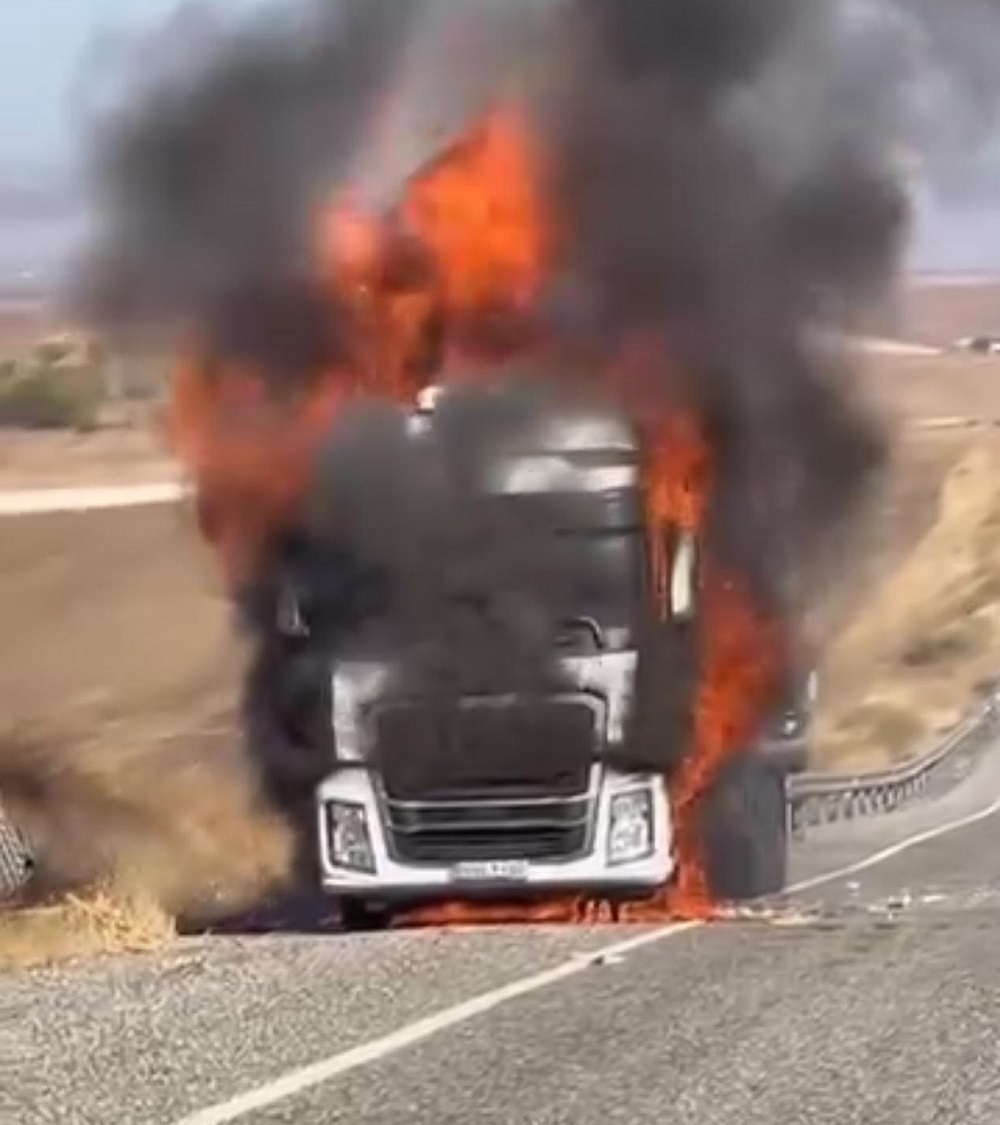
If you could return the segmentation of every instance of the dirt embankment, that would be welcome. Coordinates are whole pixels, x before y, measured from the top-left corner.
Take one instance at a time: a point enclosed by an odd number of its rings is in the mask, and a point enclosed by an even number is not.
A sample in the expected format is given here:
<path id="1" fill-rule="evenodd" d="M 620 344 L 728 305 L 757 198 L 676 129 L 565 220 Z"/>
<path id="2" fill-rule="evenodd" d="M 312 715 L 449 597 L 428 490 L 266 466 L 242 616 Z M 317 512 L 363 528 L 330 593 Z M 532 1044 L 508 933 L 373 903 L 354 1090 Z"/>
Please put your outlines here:
<path id="1" fill-rule="evenodd" d="M 1000 675 L 1000 437 L 985 437 L 961 455 L 945 477 L 931 523 L 893 569 L 875 575 L 871 591 L 858 598 L 846 626 L 833 637 L 826 654 L 826 697 L 820 716 L 816 753 L 819 763 L 861 769 L 886 764 L 910 753 L 921 739 L 952 725 L 968 706 L 971 699 Z"/>
<path id="2" fill-rule="evenodd" d="M 824 640 L 824 689 L 814 750 L 816 764 L 841 769 L 877 768 L 912 753 L 928 737 L 952 724 L 968 706 L 979 687 L 1000 674 L 1000 644 L 996 616 L 1000 608 L 1000 427 L 1000 360 L 945 355 L 936 359 L 879 359 L 868 362 L 861 384 L 874 407 L 885 417 L 894 441 L 887 478 L 873 508 L 857 557 L 845 561 L 842 580 L 830 600 L 834 610 Z"/>
<path id="3" fill-rule="evenodd" d="M 54 874 L 69 881 L 86 880 L 98 869 L 114 871 L 114 895 L 131 903 L 160 904 L 168 914 L 212 902 L 221 887 L 229 904 L 251 896 L 286 870 L 290 846 L 285 830 L 262 806 L 243 762 L 231 717 L 242 659 L 226 601 L 218 589 L 210 561 L 191 530 L 188 514 L 180 507 L 160 506 L 110 512 L 5 519 L 0 530 L 0 614 L 6 642 L 0 646 L 0 792 L 19 822 L 43 844 Z M 106 905 L 70 906 L 69 920 L 92 941 L 117 941 L 130 930 L 127 924 L 113 925 Z M 23 947 L 27 934 L 61 933 L 51 911 L 35 916 L 33 930 L 24 919 L 0 921 L 0 952 L 8 936 Z"/>
<path id="4" fill-rule="evenodd" d="M 59 431 L 0 430 L 0 490 L 73 486 L 78 487 L 156 483 L 178 479 L 179 471 L 175 462 L 168 454 L 160 437 L 151 427 L 135 426 L 101 430 L 91 433 L 74 433 Z"/>
<path id="5" fill-rule="evenodd" d="M 927 280 L 912 282 L 904 287 L 898 297 L 891 327 L 894 331 L 918 342 L 944 347 L 948 347 L 961 338 L 978 334 L 1000 333 L 1000 278 L 985 277 L 957 283 Z"/>

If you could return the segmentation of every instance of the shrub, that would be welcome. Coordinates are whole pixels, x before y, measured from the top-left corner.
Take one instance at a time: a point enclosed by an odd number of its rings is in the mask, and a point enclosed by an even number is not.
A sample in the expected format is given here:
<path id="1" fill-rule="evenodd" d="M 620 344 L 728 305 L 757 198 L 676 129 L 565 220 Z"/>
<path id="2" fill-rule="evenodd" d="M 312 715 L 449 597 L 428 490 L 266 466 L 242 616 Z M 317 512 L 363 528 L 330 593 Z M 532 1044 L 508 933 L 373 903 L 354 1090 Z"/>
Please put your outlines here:
<path id="1" fill-rule="evenodd" d="M 39 365 L 18 376 L 0 381 L 0 426 L 34 429 L 53 429 L 64 428 L 86 431 L 96 428 L 100 399 L 97 381 L 83 371 L 61 372 L 47 365 Z"/>

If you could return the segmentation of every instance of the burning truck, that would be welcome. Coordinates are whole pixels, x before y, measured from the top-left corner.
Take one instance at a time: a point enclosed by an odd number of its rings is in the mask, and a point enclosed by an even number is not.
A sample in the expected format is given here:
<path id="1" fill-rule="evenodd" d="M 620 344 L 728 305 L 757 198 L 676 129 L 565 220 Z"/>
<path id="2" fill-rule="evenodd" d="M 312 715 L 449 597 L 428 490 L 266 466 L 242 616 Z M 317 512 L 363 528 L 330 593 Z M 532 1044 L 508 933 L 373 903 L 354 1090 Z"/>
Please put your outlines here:
<path id="1" fill-rule="evenodd" d="M 301 828 L 303 873 L 346 901 L 352 918 L 391 905 L 412 921 L 708 915 L 717 900 L 778 890 L 785 866 L 783 774 L 802 760 L 801 706 L 768 727 L 798 675 L 803 611 L 850 557 L 849 523 L 884 459 L 883 434 L 850 392 L 847 352 L 835 344 L 890 279 L 905 234 L 906 201 L 877 129 L 886 115 L 857 111 L 851 51 L 842 52 L 839 8 L 818 0 L 510 3 L 302 0 L 299 20 L 277 9 L 232 34 L 182 33 L 99 139 L 95 168 L 104 217 L 82 277 L 93 318 L 112 329 L 182 329 L 185 343 L 173 384 L 171 440 L 196 484 L 198 523 L 214 549 L 251 647 L 241 712 L 248 757 L 265 799 Z"/>
<path id="2" fill-rule="evenodd" d="M 533 898 L 536 913 L 615 898 L 661 910 L 677 897 L 686 858 L 700 885 L 682 888 L 689 909 L 780 891 L 786 867 L 785 772 L 802 759 L 763 731 L 779 674 L 779 634 L 736 579 L 714 572 L 702 531 L 711 501 L 711 449 L 694 411 L 644 401 L 643 367 L 661 358 L 639 346 L 610 383 L 588 369 L 588 357 L 548 348 L 548 315 L 540 302 L 545 228 L 533 186 L 531 135 L 512 114 L 493 114 L 410 180 L 402 205 L 385 219 L 365 218 L 340 204 L 328 219 L 331 289 L 293 293 L 284 314 L 293 322 L 311 302 L 338 296 L 350 357 L 345 368 L 318 374 L 299 398 L 274 397 L 262 376 L 196 359 L 177 374 L 173 429 L 178 449 L 196 472 L 201 527 L 218 548 L 258 649 L 245 686 L 244 727 L 267 791 L 302 826 L 305 864 L 353 919 L 371 919 L 428 901 Z M 233 307 L 231 351 L 261 328 L 252 302 Z"/>
<path id="3" fill-rule="evenodd" d="M 314 832 L 309 842 L 323 888 L 344 900 L 346 918 L 362 922 L 423 900 L 569 895 L 640 900 L 667 894 L 677 876 L 678 844 L 669 790 L 690 752 L 696 712 L 705 575 L 698 530 L 648 519 L 641 442 L 623 414 L 546 401 L 491 445 L 463 483 L 481 509 L 478 533 L 517 536 L 519 557 L 503 577 L 507 609 L 487 604 L 490 582 L 473 580 L 464 593 L 485 601 L 465 611 L 476 618 L 507 612 L 501 622 L 477 621 L 482 635 L 441 637 L 462 663 L 416 669 L 406 605 L 388 567 L 323 548 L 322 532 L 298 526 L 284 545 L 258 620 L 267 637 L 247 694 L 247 728 L 273 793 L 285 790 L 296 762 L 290 797 L 315 781 Z M 750 898 L 781 890 L 786 866 L 785 772 L 791 763 L 782 743 L 751 730 L 701 798 L 697 842 L 715 898 Z M 412 443 L 405 460 L 416 476 L 439 469 L 471 405 L 448 402 L 448 388 L 427 388 L 398 420 L 400 444 Z M 352 598 L 365 588 L 365 608 L 354 616 L 330 604 L 329 588 L 352 570 Z M 504 392 L 493 392 L 471 407 L 496 411 Z M 520 610 L 528 638 L 505 635 Z M 497 646 L 484 661 L 480 646 Z"/>

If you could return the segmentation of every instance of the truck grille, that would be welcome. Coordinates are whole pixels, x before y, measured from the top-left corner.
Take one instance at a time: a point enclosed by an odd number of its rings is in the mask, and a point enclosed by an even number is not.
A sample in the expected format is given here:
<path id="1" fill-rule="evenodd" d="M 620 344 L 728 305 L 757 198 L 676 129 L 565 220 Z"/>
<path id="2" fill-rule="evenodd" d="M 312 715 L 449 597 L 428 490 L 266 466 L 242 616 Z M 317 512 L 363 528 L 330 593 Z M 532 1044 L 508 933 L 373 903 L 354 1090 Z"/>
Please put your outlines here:
<path id="1" fill-rule="evenodd" d="M 587 790 L 603 716 L 602 705 L 586 696 L 572 695 L 533 700 L 499 697 L 470 698 L 455 705 L 436 707 L 423 702 L 383 702 L 372 714 L 372 759 L 390 801 L 425 801 L 475 799 L 523 799 L 579 796 Z"/>
<path id="2" fill-rule="evenodd" d="M 556 861 L 573 859 L 587 850 L 593 800 L 588 794 L 574 799 L 500 803 L 491 800 L 424 803 L 386 801 L 387 825 L 394 854 L 402 862 L 440 864 L 466 861 L 516 859 Z"/>

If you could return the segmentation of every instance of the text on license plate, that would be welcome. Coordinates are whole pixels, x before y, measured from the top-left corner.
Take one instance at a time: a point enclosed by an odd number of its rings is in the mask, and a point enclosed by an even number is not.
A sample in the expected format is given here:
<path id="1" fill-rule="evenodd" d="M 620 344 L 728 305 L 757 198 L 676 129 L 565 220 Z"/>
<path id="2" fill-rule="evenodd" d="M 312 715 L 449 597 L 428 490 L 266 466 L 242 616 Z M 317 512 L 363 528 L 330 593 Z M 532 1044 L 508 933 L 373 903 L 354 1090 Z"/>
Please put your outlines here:
<path id="1" fill-rule="evenodd" d="M 455 864 L 451 869 L 450 874 L 452 880 L 458 882 L 524 882 L 528 879 L 529 865 L 526 860 L 496 860 L 494 861 L 472 861 Z"/>

